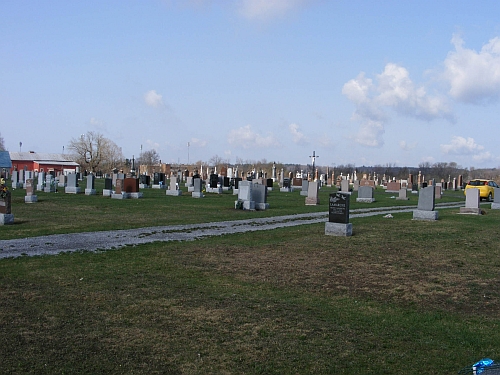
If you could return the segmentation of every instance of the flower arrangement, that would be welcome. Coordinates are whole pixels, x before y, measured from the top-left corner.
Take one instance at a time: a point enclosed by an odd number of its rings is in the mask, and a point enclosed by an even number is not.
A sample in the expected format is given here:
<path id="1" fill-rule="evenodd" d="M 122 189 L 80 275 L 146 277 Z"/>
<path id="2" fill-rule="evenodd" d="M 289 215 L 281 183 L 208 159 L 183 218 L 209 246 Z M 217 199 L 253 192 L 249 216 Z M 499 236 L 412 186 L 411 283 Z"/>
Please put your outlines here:
<path id="1" fill-rule="evenodd" d="M 1 199 L 5 199 L 8 196 L 9 190 L 5 184 L 5 181 L 2 177 L 0 180 L 0 197 Z"/>

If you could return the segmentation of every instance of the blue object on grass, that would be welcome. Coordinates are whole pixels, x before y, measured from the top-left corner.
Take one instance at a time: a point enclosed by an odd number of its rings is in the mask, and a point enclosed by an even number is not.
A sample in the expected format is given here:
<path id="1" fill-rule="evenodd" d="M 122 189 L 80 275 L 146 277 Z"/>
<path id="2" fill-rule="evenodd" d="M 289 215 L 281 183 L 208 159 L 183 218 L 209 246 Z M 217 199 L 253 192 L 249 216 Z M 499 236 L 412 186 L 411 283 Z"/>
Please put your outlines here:
<path id="1" fill-rule="evenodd" d="M 492 359 L 488 358 L 484 358 L 472 365 L 473 369 L 475 368 L 476 372 L 474 373 L 479 374 L 481 374 L 484 370 L 485 367 L 487 367 L 491 366 L 494 362 Z"/>

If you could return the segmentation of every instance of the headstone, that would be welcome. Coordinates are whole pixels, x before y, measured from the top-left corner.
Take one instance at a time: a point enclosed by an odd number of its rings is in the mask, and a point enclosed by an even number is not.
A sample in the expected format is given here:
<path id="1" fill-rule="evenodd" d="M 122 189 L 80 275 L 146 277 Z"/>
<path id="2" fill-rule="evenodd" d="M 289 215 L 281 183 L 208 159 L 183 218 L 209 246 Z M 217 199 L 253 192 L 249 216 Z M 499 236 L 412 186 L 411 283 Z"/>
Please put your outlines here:
<path id="1" fill-rule="evenodd" d="M 394 193 L 398 192 L 399 193 L 400 188 L 401 190 L 401 186 L 400 182 L 392 181 L 391 181 L 387 183 L 387 187 L 386 192 Z"/>
<path id="2" fill-rule="evenodd" d="M 173 196 L 180 196 L 182 195 L 182 191 L 178 188 L 178 185 L 177 181 L 178 181 L 177 177 L 173 176 L 170 178 L 170 182 L 169 189 L 166 190 L 166 195 Z"/>
<path id="3" fill-rule="evenodd" d="M 24 173 L 25 173 L 24 169 L 22 169 L 18 171 L 19 175 L 19 179 L 18 181 L 21 189 L 22 188 L 25 186 L 23 185 L 24 181 Z"/>
<path id="4" fill-rule="evenodd" d="M 241 177 L 237 177 L 233 179 L 234 186 L 233 187 L 233 195 L 237 195 L 238 193 L 239 184 L 242 180 L 242 178 Z"/>
<path id="5" fill-rule="evenodd" d="M 153 176 L 153 183 L 152 188 L 159 189 L 161 189 L 166 188 L 165 181 L 165 173 L 155 172 Z"/>
<path id="6" fill-rule="evenodd" d="M 302 184 L 303 180 L 304 179 L 295 177 L 295 178 L 292 179 L 292 185 L 291 187 L 292 191 L 295 190 L 302 190 Z"/>
<path id="7" fill-rule="evenodd" d="M 46 177 L 44 192 L 50 193 L 56 191 L 55 180 L 53 175 L 51 174 L 47 174 Z"/>
<path id="8" fill-rule="evenodd" d="M 37 191 L 44 191 L 45 185 L 45 172 L 39 172 L 38 175 L 37 184 L 37 188 L 36 186 Z"/>
<path id="9" fill-rule="evenodd" d="M 193 185 L 192 197 L 195 198 L 203 198 L 204 196 L 202 190 L 202 182 L 201 178 L 194 178 L 193 181 L 194 187 Z"/>
<path id="10" fill-rule="evenodd" d="M 442 195 L 442 186 L 439 182 L 438 184 L 435 184 L 435 199 L 441 199 Z"/>
<path id="11" fill-rule="evenodd" d="M 111 196 L 112 199 L 127 199 L 128 197 L 127 193 L 123 190 L 124 188 L 124 179 L 118 178 L 117 177 L 116 182 L 115 191 Z"/>
<path id="12" fill-rule="evenodd" d="M 240 181 L 238 191 L 238 199 L 235 203 L 235 209 L 251 210 L 255 210 L 255 201 L 252 200 L 252 192 L 254 184 L 250 181 Z"/>
<path id="13" fill-rule="evenodd" d="M 110 195 L 111 197 L 113 186 L 113 179 L 111 178 L 106 178 L 104 179 L 104 183 L 103 196 L 109 197 Z"/>
<path id="14" fill-rule="evenodd" d="M 134 177 L 128 177 L 123 180 L 123 190 L 127 197 L 128 198 L 136 199 L 141 198 L 142 198 L 143 194 L 143 193 L 139 191 L 139 179 L 138 179 Z"/>
<path id="15" fill-rule="evenodd" d="M 76 173 L 69 173 L 67 176 L 67 185 L 65 188 L 65 193 L 77 194 L 80 193 L 80 188 L 78 185 L 78 177 Z"/>
<path id="16" fill-rule="evenodd" d="M 356 198 L 356 202 L 365 203 L 371 203 L 375 201 L 374 196 L 374 188 L 373 188 L 369 186 L 359 186 L 358 193 L 358 197 Z"/>
<path id="17" fill-rule="evenodd" d="M 0 225 L 8 225 L 14 223 L 14 216 L 11 212 L 11 193 L 5 185 L 0 185 Z"/>
<path id="18" fill-rule="evenodd" d="M 398 200 L 409 200 L 409 198 L 407 196 L 407 188 L 403 188 L 403 186 L 399 191 L 399 196 L 395 199 Z"/>
<path id="19" fill-rule="evenodd" d="M 306 198 L 305 199 L 305 205 L 317 205 L 320 203 L 319 200 L 319 181 L 308 182 L 308 193 Z"/>
<path id="20" fill-rule="evenodd" d="M 88 174 L 86 178 L 87 179 L 87 183 L 85 191 L 85 195 L 94 195 L 96 194 L 95 183 L 95 178 L 94 174 L 90 173 L 92 174 Z"/>
<path id="21" fill-rule="evenodd" d="M 150 183 L 151 181 L 150 176 L 146 175 L 140 175 L 139 179 L 139 188 L 142 189 L 148 188 L 150 187 Z"/>
<path id="22" fill-rule="evenodd" d="M 480 190 L 476 188 L 470 188 L 466 190 L 466 198 L 465 207 L 461 207 L 460 209 L 460 213 L 463 214 L 472 214 L 479 215 L 481 214 L 480 203 Z"/>
<path id="23" fill-rule="evenodd" d="M 26 190 L 25 203 L 33 203 L 37 202 L 37 195 L 34 195 L 33 192 L 34 192 L 34 188 L 33 179 L 27 179 L 26 182 Z"/>
<path id="24" fill-rule="evenodd" d="M 66 176 L 63 174 L 61 174 L 57 177 L 59 178 L 58 183 L 58 187 L 66 187 Z"/>
<path id="25" fill-rule="evenodd" d="M 283 178 L 282 188 L 281 186 L 280 191 L 281 192 L 289 192 L 291 191 L 290 180 L 289 178 Z"/>
<path id="26" fill-rule="evenodd" d="M 19 181 L 19 172 L 16 170 L 15 169 L 12 173 L 11 179 L 12 185 L 12 189 L 17 189 L 22 187 L 22 186 Z"/>
<path id="27" fill-rule="evenodd" d="M 353 183 L 353 191 L 357 192 L 359 188 L 360 185 L 359 180 L 354 180 Z"/>
<path id="28" fill-rule="evenodd" d="M 491 205 L 491 209 L 500 209 L 500 188 L 494 188 L 494 195 L 493 199 L 494 199 L 493 203 Z"/>
<path id="29" fill-rule="evenodd" d="M 342 181 L 341 179 L 340 188 L 341 192 L 345 193 L 349 193 L 350 195 L 349 188 L 349 181 L 347 179 L 343 179 Z"/>
<path id="30" fill-rule="evenodd" d="M 302 180 L 302 185 L 300 193 L 300 195 L 305 196 L 307 197 L 308 195 L 309 181 L 307 180 Z"/>
<path id="31" fill-rule="evenodd" d="M 352 225 L 349 221 L 349 211 L 350 195 L 343 192 L 330 193 L 329 200 L 329 220 L 325 224 L 325 235 L 338 236 L 352 236 Z"/>
<path id="32" fill-rule="evenodd" d="M 273 178 L 270 178 L 266 179 L 266 186 L 268 191 L 272 191 L 273 190 L 274 180 Z"/>
<path id="33" fill-rule="evenodd" d="M 420 189 L 419 194 L 417 208 L 418 209 L 413 211 L 413 220 L 438 220 L 438 211 L 434 211 L 435 205 L 435 186 L 431 185 Z"/>
<path id="34" fill-rule="evenodd" d="M 269 208 L 269 204 L 267 202 L 267 188 L 266 186 L 262 184 L 258 184 L 254 183 L 252 187 L 252 199 L 255 203 L 255 209 L 258 210 L 265 210 Z"/>

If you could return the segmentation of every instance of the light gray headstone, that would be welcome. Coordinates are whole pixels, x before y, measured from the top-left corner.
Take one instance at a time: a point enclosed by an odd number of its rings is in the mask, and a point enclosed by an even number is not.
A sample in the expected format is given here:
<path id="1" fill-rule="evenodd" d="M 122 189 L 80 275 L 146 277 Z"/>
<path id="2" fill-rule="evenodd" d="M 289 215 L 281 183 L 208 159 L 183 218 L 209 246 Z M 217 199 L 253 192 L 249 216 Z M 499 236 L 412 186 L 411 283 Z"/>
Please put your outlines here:
<path id="1" fill-rule="evenodd" d="M 432 185 L 425 188 L 420 189 L 419 193 L 417 209 L 423 211 L 434 211 L 435 205 L 435 187 Z"/>
<path id="2" fill-rule="evenodd" d="M 75 173 L 69 173 L 67 176 L 67 187 L 77 187 L 78 185 L 77 178 L 77 174 Z"/>
<path id="3" fill-rule="evenodd" d="M 95 176 L 93 174 L 89 174 L 88 176 L 87 174 L 87 189 L 94 189 L 95 183 Z"/>
<path id="4" fill-rule="evenodd" d="M 372 187 L 368 186 L 359 186 L 358 191 L 358 198 L 368 199 L 372 199 L 374 194 L 374 190 Z"/>
<path id="5" fill-rule="evenodd" d="M 480 193 L 479 189 L 475 188 L 470 188 L 466 190 L 466 198 L 465 207 L 468 208 L 474 208 L 476 209 L 480 207 Z"/>

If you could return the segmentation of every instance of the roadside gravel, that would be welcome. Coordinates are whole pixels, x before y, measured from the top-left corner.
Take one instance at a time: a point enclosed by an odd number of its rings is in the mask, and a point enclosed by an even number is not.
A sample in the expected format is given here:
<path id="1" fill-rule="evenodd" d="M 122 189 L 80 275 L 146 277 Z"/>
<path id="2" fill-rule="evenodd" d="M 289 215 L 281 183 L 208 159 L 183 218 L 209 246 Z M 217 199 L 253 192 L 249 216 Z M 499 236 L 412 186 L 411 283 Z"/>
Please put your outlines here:
<path id="1" fill-rule="evenodd" d="M 0 258 L 25 256 L 54 255 L 64 252 L 87 251 L 95 251 L 115 249 L 125 246 L 136 245 L 158 241 L 186 241 L 200 239 L 205 237 L 264 230 L 326 222 L 328 216 L 327 212 L 302 214 L 219 222 L 185 225 L 163 226 L 123 230 L 61 234 L 10 240 L 0 240 Z M 401 206 L 397 207 L 374 208 L 351 210 L 350 214 L 351 218 L 402 213 L 415 211 L 415 206 Z M 462 207 L 463 203 L 435 205 L 439 208 L 449 208 Z"/>

